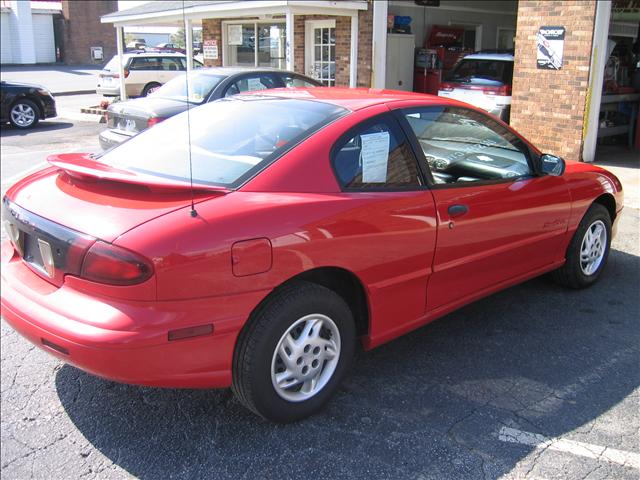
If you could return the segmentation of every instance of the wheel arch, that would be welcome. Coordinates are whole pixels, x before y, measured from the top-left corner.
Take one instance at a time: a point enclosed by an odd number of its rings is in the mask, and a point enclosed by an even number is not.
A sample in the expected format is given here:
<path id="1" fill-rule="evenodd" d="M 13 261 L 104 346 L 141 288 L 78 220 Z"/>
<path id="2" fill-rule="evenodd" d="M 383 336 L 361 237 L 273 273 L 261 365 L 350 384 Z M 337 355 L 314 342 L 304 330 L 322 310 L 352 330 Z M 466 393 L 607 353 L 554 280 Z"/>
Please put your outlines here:
<path id="1" fill-rule="evenodd" d="M 352 272 L 340 267 L 318 267 L 303 272 L 294 276 L 283 282 L 266 295 L 258 305 L 253 308 L 241 332 L 247 330 L 253 319 L 271 297 L 284 288 L 289 287 L 297 282 L 308 282 L 323 286 L 336 293 L 348 304 L 354 318 L 357 337 L 366 336 L 370 330 L 370 311 L 368 297 L 363 282 Z"/>
<path id="2" fill-rule="evenodd" d="M 616 217 L 616 203 L 615 199 L 613 195 L 609 193 L 604 193 L 598 197 L 594 200 L 593 204 L 599 204 L 605 207 L 609 213 L 612 225 Z"/>

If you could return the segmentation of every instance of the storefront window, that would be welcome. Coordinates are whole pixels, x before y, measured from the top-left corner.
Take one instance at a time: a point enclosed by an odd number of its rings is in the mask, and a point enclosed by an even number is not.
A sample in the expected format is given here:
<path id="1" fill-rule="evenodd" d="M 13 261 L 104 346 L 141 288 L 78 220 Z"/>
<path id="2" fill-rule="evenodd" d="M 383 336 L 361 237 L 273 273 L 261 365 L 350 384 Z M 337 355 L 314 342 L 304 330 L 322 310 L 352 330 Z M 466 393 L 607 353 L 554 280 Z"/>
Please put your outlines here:
<path id="1" fill-rule="evenodd" d="M 226 37 L 227 57 L 225 64 L 229 66 L 257 66 L 284 69 L 286 64 L 285 55 L 285 23 L 257 23 L 253 22 L 240 24 L 226 24 Z M 256 35 L 259 40 L 256 42 Z"/>

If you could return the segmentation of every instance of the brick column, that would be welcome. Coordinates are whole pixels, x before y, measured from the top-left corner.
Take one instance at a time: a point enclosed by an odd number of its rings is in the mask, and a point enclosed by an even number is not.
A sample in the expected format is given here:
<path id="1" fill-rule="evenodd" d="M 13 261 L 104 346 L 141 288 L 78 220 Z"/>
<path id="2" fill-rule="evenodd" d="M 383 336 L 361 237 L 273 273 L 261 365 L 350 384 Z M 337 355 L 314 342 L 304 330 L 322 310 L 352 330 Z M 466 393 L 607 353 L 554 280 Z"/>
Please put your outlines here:
<path id="1" fill-rule="evenodd" d="M 597 0 L 572 0 L 560 1 L 538 0 L 520 0 L 518 5 L 511 121 L 511 125 L 544 152 L 557 154 L 569 160 L 580 160 L 583 137 L 583 129 L 596 7 Z M 536 62 L 537 53 L 536 36 L 539 28 L 545 26 L 565 26 L 564 60 L 561 70 L 551 70 L 537 69 Z"/>
<path id="2" fill-rule="evenodd" d="M 100 20 L 101 16 L 117 11 L 118 5 L 116 0 L 62 0 L 62 20 L 59 24 L 61 33 L 60 44 L 62 59 L 66 64 L 80 64 L 103 63 L 107 61 L 116 54 L 116 30 L 112 24 L 107 23 L 103 24 Z M 95 62 L 91 57 L 91 46 L 98 46 L 103 47 L 104 60 Z"/>
<path id="3" fill-rule="evenodd" d="M 218 60 L 208 59 L 204 59 L 205 66 L 210 67 L 215 67 L 222 66 L 222 51 L 223 47 L 222 42 L 222 24 L 220 19 L 202 19 L 202 38 L 203 42 L 207 40 L 216 40 L 218 47 Z"/>

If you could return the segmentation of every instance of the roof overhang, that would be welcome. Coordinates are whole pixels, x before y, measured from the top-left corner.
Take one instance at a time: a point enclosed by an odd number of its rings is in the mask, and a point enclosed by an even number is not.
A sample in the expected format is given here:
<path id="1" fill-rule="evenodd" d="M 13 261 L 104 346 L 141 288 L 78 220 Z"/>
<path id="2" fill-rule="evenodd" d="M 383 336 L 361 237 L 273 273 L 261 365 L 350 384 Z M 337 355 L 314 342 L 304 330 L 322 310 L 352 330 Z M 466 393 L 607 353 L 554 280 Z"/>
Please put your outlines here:
<path id="1" fill-rule="evenodd" d="M 128 26 L 139 26 L 152 24 L 173 25 L 181 24 L 185 19 L 195 21 L 210 18 L 222 19 L 227 18 L 250 17 L 258 17 L 270 15 L 282 15 L 289 12 L 300 15 L 321 15 L 350 16 L 355 14 L 360 10 L 367 10 L 369 3 L 365 0 L 340 1 L 332 0 L 245 0 L 186 6 L 182 8 L 173 8 L 161 11 L 146 13 L 127 13 L 127 11 L 117 12 L 101 17 L 101 23 L 110 23 L 117 27 Z"/>

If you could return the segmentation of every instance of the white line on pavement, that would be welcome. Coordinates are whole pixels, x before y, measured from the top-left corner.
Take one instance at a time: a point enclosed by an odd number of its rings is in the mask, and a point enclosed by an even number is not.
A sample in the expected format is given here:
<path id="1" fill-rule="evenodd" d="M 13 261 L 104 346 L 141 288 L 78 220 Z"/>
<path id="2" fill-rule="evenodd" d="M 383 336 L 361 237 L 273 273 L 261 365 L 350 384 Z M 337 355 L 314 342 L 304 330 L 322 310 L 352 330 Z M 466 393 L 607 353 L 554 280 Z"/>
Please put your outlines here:
<path id="1" fill-rule="evenodd" d="M 28 174 L 37 170 L 41 169 L 47 165 L 47 162 L 41 162 L 37 164 L 10 177 L 2 179 L 2 185 L 7 185 L 15 183 L 18 180 L 22 178 Z"/>
<path id="2" fill-rule="evenodd" d="M 541 435 L 507 427 L 501 427 L 499 434 L 499 440 L 506 442 L 522 444 L 538 448 L 570 453 L 574 455 L 610 462 L 638 469 L 640 469 L 640 454 L 571 440 L 558 438 L 551 438 Z"/>

